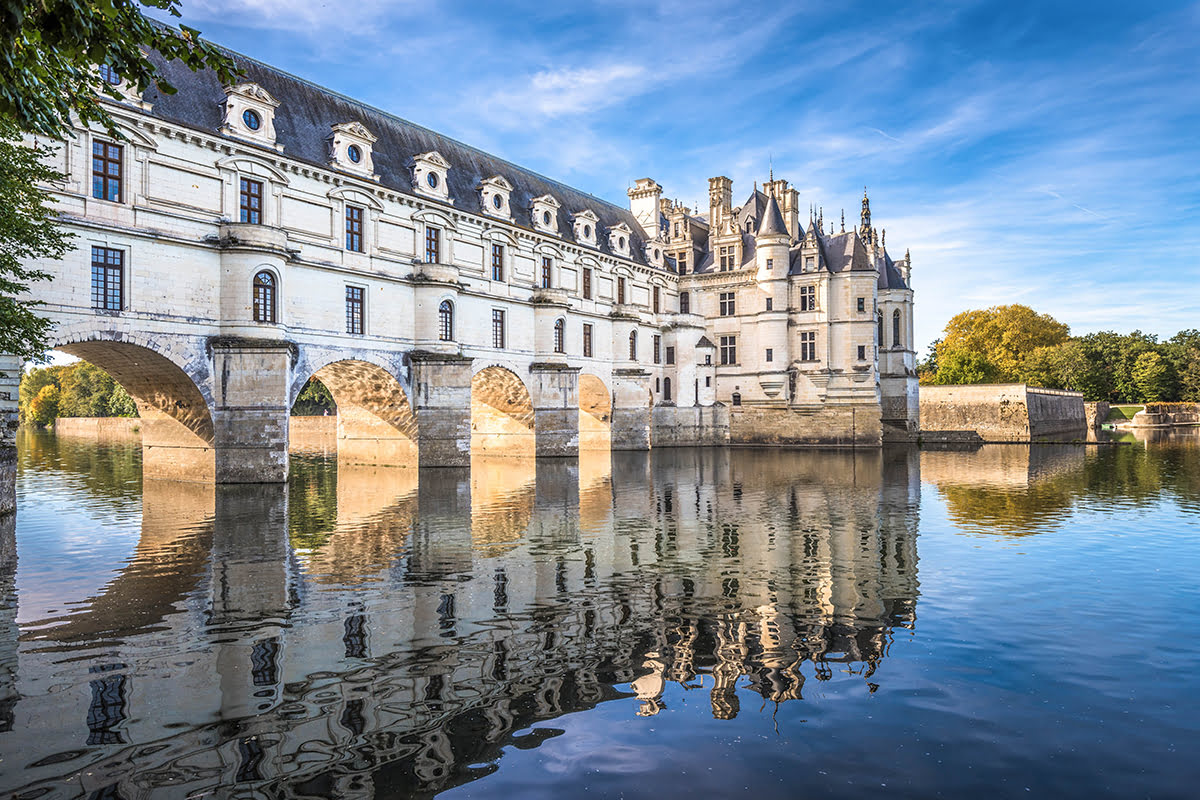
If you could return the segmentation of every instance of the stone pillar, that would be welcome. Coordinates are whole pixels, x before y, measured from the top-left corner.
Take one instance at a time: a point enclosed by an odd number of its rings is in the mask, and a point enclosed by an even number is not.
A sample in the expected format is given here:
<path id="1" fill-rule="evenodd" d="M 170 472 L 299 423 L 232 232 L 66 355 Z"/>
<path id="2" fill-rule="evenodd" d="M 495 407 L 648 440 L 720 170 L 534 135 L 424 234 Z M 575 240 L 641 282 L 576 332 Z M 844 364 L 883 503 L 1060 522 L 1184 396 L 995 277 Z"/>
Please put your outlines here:
<path id="1" fill-rule="evenodd" d="M 0 355 L 0 516 L 12 513 L 16 508 L 16 434 L 18 422 L 18 394 L 21 370 L 21 363 L 18 357 L 10 355 Z"/>
<path id="2" fill-rule="evenodd" d="M 618 369 L 613 372 L 613 392 L 611 438 L 611 450 L 650 450 L 651 406 L 650 374 L 642 369 Z"/>
<path id="3" fill-rule="evenodd" d="M 214 412 L 215 478 L 217 483 L 274 483 L 286 481 L 288 474 L 288 430 L 290 374 L 295 355 L 295 345 L 284 340 L 260 340 L 231 337 L 215 337 L 209 341 L 213 362 L 214 390 Z"/>
<path id="4" fill-rule="evenodd" d="M 577 457 L 579 452 L 579 368 L 555 363 L 536 363 L 531 366 L 530 393 L 534 412 L 535 450 L 536 456 L 558 456 Z"/>
<path id="5" fill-rule="evenodd" d="M 412 368 L 413 407 L 417 422 L 418 463 L 420 467 L 470 467 L 471 421 L 471 359 L 458 356 L 415 351 L 410 356 Z"/>

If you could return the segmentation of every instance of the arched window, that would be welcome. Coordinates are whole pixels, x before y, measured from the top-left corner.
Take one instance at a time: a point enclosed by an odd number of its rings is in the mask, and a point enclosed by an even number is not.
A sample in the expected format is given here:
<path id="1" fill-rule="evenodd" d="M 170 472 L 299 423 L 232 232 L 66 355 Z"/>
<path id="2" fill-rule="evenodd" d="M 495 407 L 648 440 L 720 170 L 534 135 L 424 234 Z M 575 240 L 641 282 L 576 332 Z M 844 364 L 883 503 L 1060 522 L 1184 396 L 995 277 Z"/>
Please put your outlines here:
<path id="1" fill-rule="evenodd" d="M 555 353 L 565 353 L 565 319 L 557 319 L 554 325 L 554 338 L 553 340 Z"/>
<path id="2" fill-rule="evenodd" d="M 255 322 L 272 324 L 276 322 L 276 284 L 275 279 L 271 272 L 264 270 L 255 275 L 253 283 L 253 313 Z"/>
<path id="3" fill-rule="evenodd" d="M 901 313 L 899 309 L 896 309 L 893 313 L 892 323 L 893 333 L 893 347 L 902 347 L 901 332 Z"/>
<path id="4" fill-rule="evenodd" d="M 885 347 L 884 334 L 884 322 L 882 313 L 877 313 L 877 347 Z"/>
<path id="5" fill-rule="evenodd" d="M 742 398 L 739 392 L 734 392 L 732 395 L 732 406 L 741 406 L 741 402 Z"/>
<path id="6" fill-rule="evenodd" d="M 451 300 L 443 300 L 440 304 L 438 312 L 439 318 L 439 339 L 442 341 L 454 341 L 454 309 Z"/>
<path id="7" fill-rule="evenodd" d="M 672 400 L 671 385 L 671 380 L 668 376 L 663 379 L 663 400 L 668 402 Z"/>
<path id="8" fill-rule="evenodd" d="M 629 359 L 633 361 L 637 361 L 637 335 L 636 331 L 630 332 L 629 341 Z"/>
<path id="9" fill-rule="evenodd" d="M 679 298 L 679 307 L 680 313 L 690 313 L 690 297 L 689 293 L 685 291 L 680 293 Z"/>

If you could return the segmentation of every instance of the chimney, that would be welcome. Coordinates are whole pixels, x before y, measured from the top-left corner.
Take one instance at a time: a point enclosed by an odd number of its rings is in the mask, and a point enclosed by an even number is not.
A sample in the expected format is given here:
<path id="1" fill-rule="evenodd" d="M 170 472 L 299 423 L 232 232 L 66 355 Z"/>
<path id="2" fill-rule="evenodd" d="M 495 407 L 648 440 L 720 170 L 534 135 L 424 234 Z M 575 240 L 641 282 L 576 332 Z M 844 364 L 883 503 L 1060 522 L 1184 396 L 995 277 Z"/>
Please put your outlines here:
<path id="1" fill-rule="evenodd" d="M 710 230 L 717 231 L 721 223 L 730 212 L 732 204 L 732 180 L 726 177 L 720 176 L 709 179 L 710 210 L 709 219 Z"/>
<path id="2" fill-rule="evenodd" d="M 630 208 L 631 212 L 643 230 L 647 239 L 656 239 L 659 235 L 659 221 L 662 187 L 650 178 L 642 178 L 637 180 L 635 186 L 626 191 L 630 199 Z"/>

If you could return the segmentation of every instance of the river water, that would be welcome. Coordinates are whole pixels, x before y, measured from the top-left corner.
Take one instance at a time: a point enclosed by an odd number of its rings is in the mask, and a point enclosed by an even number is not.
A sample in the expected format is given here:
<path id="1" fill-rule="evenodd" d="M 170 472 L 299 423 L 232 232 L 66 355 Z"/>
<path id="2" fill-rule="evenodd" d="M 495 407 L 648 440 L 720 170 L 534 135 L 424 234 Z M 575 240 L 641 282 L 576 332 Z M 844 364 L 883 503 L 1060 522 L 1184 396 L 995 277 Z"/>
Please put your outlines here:
<path id="1" fill-rule="evenodd" d="M 1195 797 L 1200 780 L 1200 636 L 1200 434 L 1193 432 L 1110 446 L 989 446 L 973 452 L 891 450 L 850 453 L 704 449 L 585 455 L 575 462 L 478 461 L 470 472 L 340 466 L 327 455 L 296 456 L 288 486 L 219 487 L 141 480 L 139 447 L 24 434 L 20 443 L 17 516 L 0 530 L 0 796 L 52 798 L 235 797 L 756 797 Z"/>

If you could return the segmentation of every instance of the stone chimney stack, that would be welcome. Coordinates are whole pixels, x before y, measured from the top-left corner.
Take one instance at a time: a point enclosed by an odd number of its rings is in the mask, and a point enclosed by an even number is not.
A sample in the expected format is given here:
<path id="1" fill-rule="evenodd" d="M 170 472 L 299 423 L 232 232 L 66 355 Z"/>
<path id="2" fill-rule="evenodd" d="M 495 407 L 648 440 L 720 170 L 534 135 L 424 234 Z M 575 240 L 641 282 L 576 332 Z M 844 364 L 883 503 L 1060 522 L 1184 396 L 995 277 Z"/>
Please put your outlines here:
<path id="1" fill-rule="evenodd" d="M 642 228 L 647 239 L 656 239 L 659 235 L 660 203 L 662 192 L 662 187 L 650 178 L 639 178 L 633 188 L 628 189 L 627 193 L 630 198 L 630 210 L 639 224 Z"/>
<path id="2" fill-rule="evenodd" d="M 726 177 L 720 176 L 709 179 L 710 212 L 708 221 L 711 231 L 718 231 L 721 224 L 731 211 L 732 203 L 732 180 Z"/>

